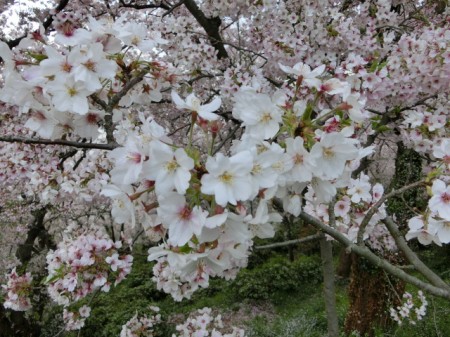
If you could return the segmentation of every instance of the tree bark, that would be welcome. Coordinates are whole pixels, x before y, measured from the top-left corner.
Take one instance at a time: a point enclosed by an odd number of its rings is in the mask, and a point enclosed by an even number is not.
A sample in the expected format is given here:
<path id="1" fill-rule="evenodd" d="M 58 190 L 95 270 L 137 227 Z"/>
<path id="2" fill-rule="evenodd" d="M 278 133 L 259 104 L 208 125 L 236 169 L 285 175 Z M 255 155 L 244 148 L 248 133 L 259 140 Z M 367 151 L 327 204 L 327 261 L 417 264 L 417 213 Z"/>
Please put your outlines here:
<path id="1" fill-rule="evenodd" d="M 345 323 L 345 330 L 347 334 L 357 330 L 361 335 L 374 336 L 374 330 L 376 326 L 385 327 L 392 323 L 388 308 L 398 306 L 406 284 L 396 278 L 389 276 L 378 267 L 371 265 L 364 259 L 352 254 L 351 280 L 348 291 L 350 300 L 350 306 Z M 401 195 L 388 198 L 388 213 L 396 215 L 397 222 L 401 225 L 405 226 L 407 220 L 412 216 L 411 207 L 418 206 L 420 197 L 420 187 L 419 181 L 422 170 L 422 161 L 415 151 L 406 148 L 400 141 L 397 145 L 397 153 L 395 165 L 395 173 L 390 186 L 389 191 L 399 191 L 406 186 L 411 184 L 416 187 L 404 191 Z M 448 285 L 437 277 L 437 279 L 433 278 L 434 274 L 426 268 L 423 264 L 408 247 L 398 232 L 398 227 L 391 221 L 388 225 L 388 229 L 393 236 L 400 250 L 410 257 L 410 262 L 417 265 L 425 275 L 430 275 L 429 279 L 431 283 L 443 289 L 448 289 Z M 403 254 L 389 256 L 385 254 L 384 259 L 397 264 L 403 264 Z M 363 230 L 357 236 L 362 236 Z"/>
<path id="2" fill-rule="evenodd" d="M 320 249 L 321 253 L 322 265 L 324 284 L 324 297 L 327 316 L 328 336 L 331 337 L 339 337 L 338 314 L 337 316 L 335 291 L 334 276 L 333 258 L 332 247 L 332 243 L 324 237 L 320 240 Z"/>
<path id="3" fill-rule="evenodd" d="M 401 295 L 404 291 L 405 283 L 392 276 L 389 275 L 379 268 L 374 266 L 362 257 L 352 254 L 352 258 L 351 279 L 348 291 L 350 301 L 350 305 L 345 322 L 345 332 L 349 334 L 356 331 L 362 336 L 366 336 L 371 337 L 375 336 L 375 327 L 380 327 L 385 328 L 391 324 L 391 320 L 389 312 L 389 308 L 399 306 Z"/>

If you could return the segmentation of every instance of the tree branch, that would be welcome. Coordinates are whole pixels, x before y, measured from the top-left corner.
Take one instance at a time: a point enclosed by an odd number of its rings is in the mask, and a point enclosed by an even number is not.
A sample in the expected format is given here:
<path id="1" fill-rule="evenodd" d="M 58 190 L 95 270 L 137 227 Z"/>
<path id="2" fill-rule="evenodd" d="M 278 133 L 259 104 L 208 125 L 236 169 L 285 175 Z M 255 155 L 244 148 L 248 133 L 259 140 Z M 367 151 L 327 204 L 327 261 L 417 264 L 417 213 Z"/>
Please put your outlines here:
<path id="1" fill-rule="evenodd" d="M 423 290 L 437 296 L 450 300 L 450 292 L 449 290 L 426 283 L 419 279 L 406 273 L 401 269 L 391 264 L 387 261 L 379 257 L 366 247 L 364 246 L 358 246 L 348 239 L 345 235 L 325 224 L 318 219 L 304 212 L 302 212 L 298 217 L 302 219 L 335 239 L 346 247 L 350 251 L 352 251 L 358 255 L 365 258 L 370 262 L 386 271 L 396 277 L 404 281 L 414 285 Z"/>
<path id="2" fill-rule="evenodd" d="M 150 70 L 146 68 L 142 70 L 123 87 L 121 91 L 120 91 L 110 98 L 108 104 L 104 107 L 104 101 L 97 98 L 93 98 L 95 102 L 103 107 L 105 111 L 105 125 L 106 137 L 108 144 L 115 144 L 115 147 L 118 147 L 113 134 L 114 130 L 113 117 L 113 111 L 121 99 L 123 97 L 137 84 L 142 81 L 145 76 Z"/>
<path id="3" fill-rule="evenodd" d="M 224 140 L 213 150 L 212 155 L 214 155 L 224 146 L 227 141 L 234 137 L 235 133 L 240 129 L 240 125 L 238 125 L 233 129 L 232 129 Z"/>
<path id="4" fill-rule="evenodd" d="M 397 190 L 391 192 L 381 197 L 369 210 L 363 219 L 359 227 L 357 235 L 357 242 L 359 245 L 363 244 L 363 238 L 365 229 L 372 218 L 382 204 L 388 199 L 392 197 L 403 193 L 413 188 L 426 184 L 426 181 L 418 181 L 405 186 Z"/>
<path id="5" fill-rule="evenodd" d="M 31 258 L 33 250 L 32 249 L 35 239 L 40 235 L 42 231 L 46 231 L 44 225 L 44 218 L 48 210 L 47 205 L 41 208 L 33 211 L 32 212 L 34 218 L 32 224 L 29 229 L 27 235 L 25 242 L 17 246 L 16 256 L 20 261 L 23 266 L 26 266 Z"/>
<path id="6" fill-rule="evenodd" d="M 18 143 L 29 144 L 55 145 L 69 146 L 72 147 L 86 149 L 95 149 L 108 150 L 112 150 L 118 147 L 119 145 L 115 143 L 102 144 L 96 143 L 82 143 L 74 141 L 61 140 L 37 139 L 20 137 L 6 136 L 0 136 L 0 142 Z"/>
<path id="7" fill-rule="evenodd" d="M 168 10 L 167 12 L 162 15 L 162 17 L 164 17 L 170 14 L 177 8 L 183 4 L 185 0 L 180 0 L 179 2 L 175 4 L 169 9 Z"/>
<path id="8" fill-rule="evenodd" d="M 417 106 L 425 104 L 427 100 L 432 99 L 437 97 L 437 95 L 432 95 L 423 98 L 413 104 L 409 106 L 398 109 L 394 108 L 388 111 L 384 112 L 378 111 L 371 109 L 366 109 L 369 111 L 378 115 L 382 116 L 381 120 L 379 121 L 379 125 L 386 125 L 391 122 L 395 121 L 400 118 L 399 113 L 408 110 L 412 109 Z M 360 164 L 358 168 L 352 172 L 352 178 L 355 178 L 370 165 L 370 160 L 367 156 L 362 159 Z M 373 144 L 380 133 L 377 131 L 367 137 L 367 141 L 363 147 L 367 147 Z M 392 116 L 393 112 L 397 115 Z"/>
<path id="9" fill-rule="evenodd" d="M 162 3 L 158 4 L 143 4 L 141 5 L 136 3 L 136 1 L 130 1 L 129 3 L 125 3 L 125 1 L 121 0 L 119 0 L 119 2 L 121 6 L 119 7 L 128 8 L 133 8 L 138 10 L 145 9 L 154 9 L 161 8 L 166 10 L 170 10 L 172 9 L 168 6 Z"/>
<path id="10" fill-rule="evenodd" d="M 324 235 L 320 233 L 317 234 L 311 235 L 303 238 L 292 240 L 276 243 L 259 246 L 255 246 L 254 248 L 258 250 L 263 249 L 268 249 L 282 247 L 293 245 L 297 244 L 311 241 L 319 239 Z"/>
<path id="11" fill-rule="evenodd" d="M 211 18 L 207 18 L 197 5 L 194 0 L 185 0 L 184 5 L 206 32 L 212 45 L 218 52 L 218 59 L 228 58 L 228 54 L 225 48 L 221 37 L 219 32 L 219 28 L 221 24 L 221 20 L 219 17 Z"/>
<path id="12" fill-rule="evenodd" d="M 424 264 L 410 248 L 407 243 L 404 239 L 397 226 L 394 222 L 389 216 L 382 220 L 383 224 L 384 223 L 394 239 L 397 245 L 403 252 L 408 261 L 425 277 L 433 284 L 438 287 L 444 288 L 450 291 L 450 286 L 446 283 L 436 274 Z"/>

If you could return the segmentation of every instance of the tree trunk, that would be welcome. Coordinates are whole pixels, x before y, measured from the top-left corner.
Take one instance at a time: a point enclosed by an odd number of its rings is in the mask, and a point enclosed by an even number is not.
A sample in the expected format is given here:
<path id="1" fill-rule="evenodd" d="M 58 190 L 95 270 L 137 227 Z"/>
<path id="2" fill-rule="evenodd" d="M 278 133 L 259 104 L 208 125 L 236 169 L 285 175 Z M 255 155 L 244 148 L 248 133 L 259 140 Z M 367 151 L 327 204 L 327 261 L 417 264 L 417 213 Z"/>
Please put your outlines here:
<path id="1" fill-rule="evenodd" d="M 351 254 L 346 251 L 345 249 L 341 249 L 340 253 L 339 254 L 339 260 L 336 272 L 336 276 L 347 279 L 350 275 L 351 269 Z"/>
<path id="2" fill-rule="evenodd" d="M 385 327 L 391 323 L 389 308 L 400 304 L 400 298 L 404 291 L 405 283 L 389 276 L 380 269 L 370 264 L 363 259 L 352 254 L 351 280 L 348 291 L 350 300 L 350 306 L 345 323 L 345 330 L 347 334 L 357 330 L 361 335 L 373 336 L 375 326 Z M 419 180 L 422 172 L 422 158 L 413 150 L 406 148 L 402 142 L 398 142 L 395 164 L 395 172 L 388 190 L 391 191 Z M 392 198 L 387 203 L 389 215 L 395 214 L 397 222 L 400 228 L 406 226 L 407 220 L 413 216 L 412 208 L 420 207 L 421 199 L 421 190 L 417 188 L 408 191 L 401 196 Z M 399 264 L 403 262 L 402 255 L 392 255 L 383 257 L 390 261 Z"/>
<path id="3" fill-rule="evenodd" d="M 324 282 L 324 297 L 327 316 L 328 334 L 329 337 L 339 337 L 339 332 L 338 319 L 336 307 L 335 287 L 334 280 L 334 272 L 333 263 L 332 246 L 331 242 L 326 240 L 325 235 L 320 241 L 320 248 L 321 252 L 322 266 Z"/>
<path id="4" fill-rule="evenodd" d="M 385 328 L 391 324 L 391 320 L 388 308 L 400 305 L 400 298 L 404 291 L 405 283 L 387 274 L 381 269 L 374 266 L 362 258 L 352 253 L 352 258 L 351 279 L 348 291 L 349 295 L 350 305 L 345 322 L 345 331 L 348 335 L 356 330 L 362 336 L 374 337 L 375 327 Z"/>

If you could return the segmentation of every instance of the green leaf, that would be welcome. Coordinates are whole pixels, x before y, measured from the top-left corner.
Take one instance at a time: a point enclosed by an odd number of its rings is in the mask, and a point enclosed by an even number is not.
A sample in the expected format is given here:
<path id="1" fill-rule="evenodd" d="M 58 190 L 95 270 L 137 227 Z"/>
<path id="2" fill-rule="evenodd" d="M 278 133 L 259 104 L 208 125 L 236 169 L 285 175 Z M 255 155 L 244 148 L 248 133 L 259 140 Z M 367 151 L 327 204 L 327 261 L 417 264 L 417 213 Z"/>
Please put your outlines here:
<path id="1" fill-rule="evenodd" d="M 48 58 L 48 56 L 43 54 L 41 54 L 37 53 L 29 52 L 27 54 L 39 62 L 40 62 Z"/>

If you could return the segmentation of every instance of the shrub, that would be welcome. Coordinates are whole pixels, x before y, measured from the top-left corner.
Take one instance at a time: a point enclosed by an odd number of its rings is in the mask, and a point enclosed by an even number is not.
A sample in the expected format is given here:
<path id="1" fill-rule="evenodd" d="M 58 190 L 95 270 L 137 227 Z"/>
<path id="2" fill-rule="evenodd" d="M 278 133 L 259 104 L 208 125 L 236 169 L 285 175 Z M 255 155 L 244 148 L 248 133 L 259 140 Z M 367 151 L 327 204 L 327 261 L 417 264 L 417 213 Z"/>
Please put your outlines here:
<path id="1" fill-rule="evenodd" d="M 307 285 L 320 283 L 322 278 L 320 261 L 317 258 L 303 257 L 292 262 L 290 262 L 283 258 L 276 257 L 269 260 L 267 262 L 252 270 L 242 270 L 239 274 L 234 282 L 230 285 L 230 289 L 235 296 L 240 299 L 248 299 L 265 300 L 273 298 L 277 293 L 298 290 Z"/>

